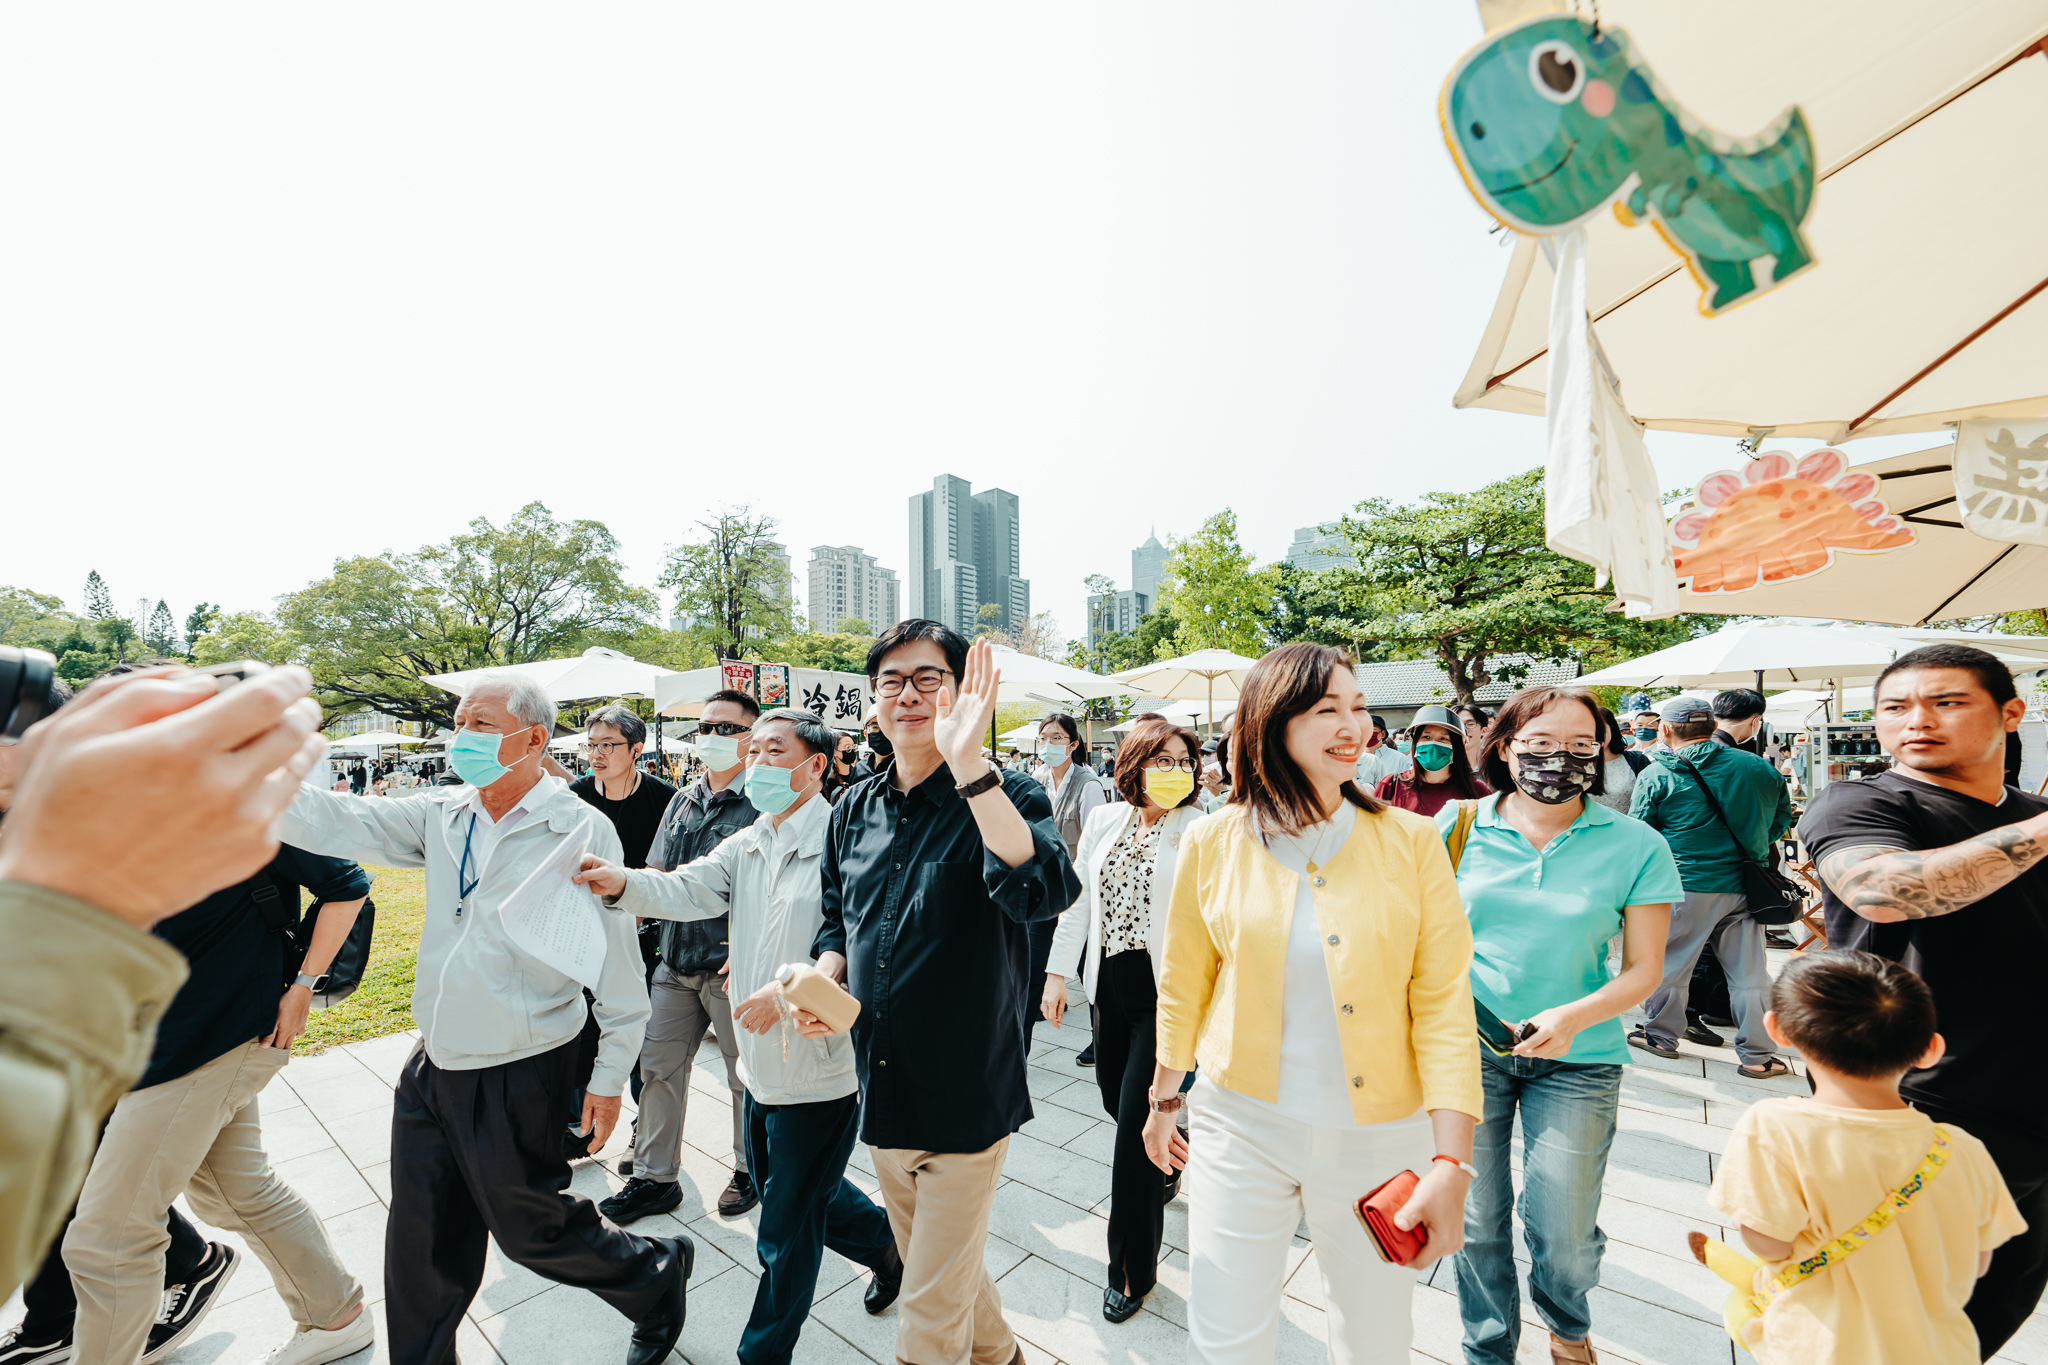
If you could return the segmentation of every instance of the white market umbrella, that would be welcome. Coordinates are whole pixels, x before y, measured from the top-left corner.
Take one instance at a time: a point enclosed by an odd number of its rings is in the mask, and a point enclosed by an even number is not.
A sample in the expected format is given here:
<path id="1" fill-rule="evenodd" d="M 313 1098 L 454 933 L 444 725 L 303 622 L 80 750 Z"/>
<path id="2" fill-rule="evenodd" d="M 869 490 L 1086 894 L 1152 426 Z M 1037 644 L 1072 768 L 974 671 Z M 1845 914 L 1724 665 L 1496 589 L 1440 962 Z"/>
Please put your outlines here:
<path id="1" fill-rule="evenodd" d="M 419 737 L 387 731 L 371 731 L 330 740 L 330 749 L 349 748 L 376 748 L 400 746 L 416 746 L 425 742 Z"/>
<path id="2" fill-rule="evenodd" d="M 658 682 L 675 671 L 648 664 L 613 649 L 593 646 L 580 655 L 487 669 L 424 676 L 423 681 L 461 697 L 484 673 L 506 673 L 522 675 L 538 682 L 555 702 L 623 697 L 655 698 Z"/>
<path id="3" fill-rule="evenodd" d="M 998 689 L 998 703 L 1032 700 L 1042 701 L 1063 709 L 1075 702 L 1119 697 L 1129 694 L 1131 690 L 1108 677 L 1023 653 L 1002 645 L 993 645 L 993 666 L 1002 674 Z"/>
<path id="4" fill-rule="evenodd" d="M 1218 696 L 1233 702 L 1238 699 L 1240 686 L 1258 661 L 1221 649 L 1212 648 L 1143 666 L 1112 675 L 1149 695 L 1175 699 L 1206 701 L 1212 730 Z"/>
<path id="5" fill-rule="evenodd" d="M 1687 114 L 1727 137 L 1752 138 L 1795 103 L 1811 129 L 1818 181 L 1803 232 L 1817 266 L 1713 319 L 1699 314 L 1700 287 L 1650 224 L 1628 228 L 1604 210 L 1587 222 L 1587 311 L 1631 415 L 1651 428 L 1743 436 L 1757 428 L 1834 442 L 1890 432 L 1931 431 L 1966 417 L 2048 415 L 2048 262 L 2041 250 L 2041 224 L 2048 221 L 2048 179 L 2015 161 L 2015 150 L 2048 144 L 2048 14 L 2037 0 L 1981 0 L 1954 7 L 1919 0 L 1808 0 L 1796 5 L 1744 2 L 1715 7 L 1711 24 L 1698 8 L 1655 0 L 1605 0 L 1595 22 L 1627 31 L 1637 53 Z M 1491 317 L 1453 404 L 1541 415 L 1545 406 L 1552 270 L 1534 237 L 1518 237 Z M 1481 4 L 1499 20 L 1511 5 Z"/>
<path id="6" fill-rule="evenodd" d="M 1039 721 L 1031 721 L 1013 728 L 997 737 L 1000 744 L 1016 747 L 1033 743 L 1041 726 Z"/>
<path id="7" fill-rule="evenodd" d="M 1764 620 L 1732 623 L 1714 633 L 1582 676 L 1576 682 L 1585 686 L 1782 687 L 1847 679 L 1872 679 L 1899 655 L 1926 644 L 1955 638 L 1991 652 L 2019 672 L 2041 667 L 2048 637 L 2007 637 L 1985 634 Z"/>

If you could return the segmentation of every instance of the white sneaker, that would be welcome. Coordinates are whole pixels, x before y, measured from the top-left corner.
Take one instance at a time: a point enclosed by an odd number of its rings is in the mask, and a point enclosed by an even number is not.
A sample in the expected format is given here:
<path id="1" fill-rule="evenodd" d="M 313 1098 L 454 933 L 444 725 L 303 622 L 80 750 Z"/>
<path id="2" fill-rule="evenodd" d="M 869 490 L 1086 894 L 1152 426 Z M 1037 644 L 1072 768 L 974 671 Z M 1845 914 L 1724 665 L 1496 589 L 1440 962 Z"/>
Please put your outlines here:
<path id="1" fill-rule="evenodd" d="M 298 1328 L 292 1337 L 253 1365 L 327 1365 L 368 1348 L 374 1342 L 374 1324 L 371 1310 L 366 1306 L 354 1320 L 337 1330 L 329 1331 L 313 1328 Z"/>

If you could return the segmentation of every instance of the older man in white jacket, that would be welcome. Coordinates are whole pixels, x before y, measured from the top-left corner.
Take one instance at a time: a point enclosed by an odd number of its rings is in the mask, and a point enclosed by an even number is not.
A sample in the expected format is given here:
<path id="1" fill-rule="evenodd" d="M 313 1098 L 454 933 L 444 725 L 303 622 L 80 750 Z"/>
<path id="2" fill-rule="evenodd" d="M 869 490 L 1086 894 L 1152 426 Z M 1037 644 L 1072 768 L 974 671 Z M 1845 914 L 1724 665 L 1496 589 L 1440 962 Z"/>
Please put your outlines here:
<path id="1" fill-rule="evenodd" d="M 762 816 L 700 858 L 668 872 L 624 869 L 611 860 L 588 856 L 579 880 L 604 894 L 626 925 L 631 915 L 682 920 L 729 917 L 730 991 L 738 1024 L 738 1071 L 745 1085 L 745 1156 L 760 1192 L 761 1217 L 756 1240 L 762 1270 L 752 1314 L 735 1352 L 743 1365 L 777 1365 L 790 1359 L 809 1310 L 825 1247 L 876 1272 L 864 1299 L 870 1314 L 885 1310 L 901 1290 L 902 1266 L 886 1212 L 843 1175 L 858 1129 L 859 1100 L 851 1040 L 847 1035 L 807 1036 L 783 1018 L 774 981 L 782 965 L 806 963 L 821 924 L 821 860 L 831 809 L 820 790 L 837 737 L 806 711 L 776 710 L 755 721 L 744 791 Z M 829 953 L 831 975 L 843 979 L 844 963 Z"/>
<path id="2" fill-rule="evenodd" d="M 688 1237 L 644 1239 L 610 1225 L 590 1201 L 566 1192 L 571 1173 L 561 1151 L 561 1120 L 575 1087 L 576 1043 L 587 1013 L 579 983 L 513 944 L 500 915 L 503 902 L 535 869 L 587 826 L 588 849 L 616 861 L 621 852 L 616 833 L 560 781 L 540 771 L 556 709 L 537 684 L 501 673 L 477 682 L 458 706 L 449 764 L 468 784 L 400 798 L 364 798 L 307 785 L 284 819 L 280 837 L 307 850 L 383 865 L 426 868 L 426 901 L 411 1007 L 423 1039 L 406 1063 L 396 1090 L 384 1283 L 392 1365 L 442 1365 L 453 1360 L 456 1331 L 481 1282 L 489 1235 L 514 1260 L 548 1279 L 589 1289 L 634 1322 L 627 1365 L 658 1365 L 680 1337 L 694 1248 Z M 631 918 L 602 913 L 606 954 L 592 1007 L 602 1038 L 582 1113 L 597 1151 L 617 1121 L 625 1078 L 641 1045 L 649 1005 Z"/>

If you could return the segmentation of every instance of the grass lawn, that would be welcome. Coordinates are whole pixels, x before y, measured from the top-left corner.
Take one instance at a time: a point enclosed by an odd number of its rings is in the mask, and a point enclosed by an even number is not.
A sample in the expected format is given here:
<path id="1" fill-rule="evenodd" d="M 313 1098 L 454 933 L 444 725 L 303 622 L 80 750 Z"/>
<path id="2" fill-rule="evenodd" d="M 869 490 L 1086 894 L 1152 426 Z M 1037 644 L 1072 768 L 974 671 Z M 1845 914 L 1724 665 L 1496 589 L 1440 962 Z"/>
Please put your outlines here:
<path id="1" fill-rule="evenodd" d="M 294 1043 L 294 1051 L 312 1055 L 334 1045 L 353 1043 L 413 1028 L 410 1010 L 419 940 L 425 913 L 424 869 L 401 869 L 370 866 L 375 882 L 370 895 L 377 907 L 370 960 L 359 988 L 341 1003 L 311 1016 L 307 1031 Z"/>

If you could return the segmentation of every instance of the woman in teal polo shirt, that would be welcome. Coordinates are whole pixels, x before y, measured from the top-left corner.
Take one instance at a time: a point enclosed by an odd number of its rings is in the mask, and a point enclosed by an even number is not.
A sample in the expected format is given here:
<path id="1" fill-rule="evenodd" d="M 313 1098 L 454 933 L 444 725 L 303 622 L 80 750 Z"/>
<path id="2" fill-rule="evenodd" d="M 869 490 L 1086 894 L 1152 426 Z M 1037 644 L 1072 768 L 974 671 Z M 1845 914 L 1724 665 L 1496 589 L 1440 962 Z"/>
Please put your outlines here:
<path id="1" fill-rule="evenodd" d="M 1646 999 L 1659 983 L 1671 904 L 1683 895 L 1675 861 L 1661 833 L 1588 799 L 1604 789 L 1603 724 L 1596 699 L 1582 689 L 1529 688 L 1508 700 L 1481 742 L 1482 773 L 1497 795 L 1444 807 L 1436 817 L 1457 862 L 1457 880 L 1474 936 L 1471 988 L 1478 1007 L 1535 1030 L 1505 1057 L 1481 1048 L 1485 1109 L 1472 1158 L 1478 1171 L 1466 1203 L 1466 1243 L 1454 1264 L 1469 1365 L 1511 1365 L 1520 1335 L 1519 1296 L 1512 1244 L 1510 1144 L 1518 1107 L 1524 1134 L 1522 1211 L 1534 1304 L 1550 1329 L 1553 1362 L 1592 1362 L 1588 1294 L 1597 1282 L 1605 1238 L 1596 1220 L 1606 1161 L 1615 1135 L 1622 1064 L 1629 1058 L 1619 1015 Z M 1610 979 L 1606 946 L 1618 930 L 1623 936 L 1623 969 Z M 1461 807 L 1471 810 L 1459 847 Z"/>

